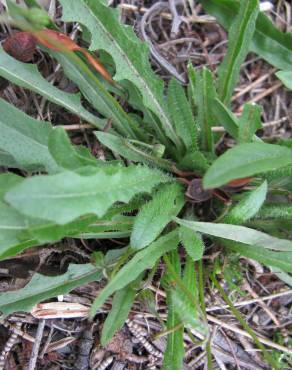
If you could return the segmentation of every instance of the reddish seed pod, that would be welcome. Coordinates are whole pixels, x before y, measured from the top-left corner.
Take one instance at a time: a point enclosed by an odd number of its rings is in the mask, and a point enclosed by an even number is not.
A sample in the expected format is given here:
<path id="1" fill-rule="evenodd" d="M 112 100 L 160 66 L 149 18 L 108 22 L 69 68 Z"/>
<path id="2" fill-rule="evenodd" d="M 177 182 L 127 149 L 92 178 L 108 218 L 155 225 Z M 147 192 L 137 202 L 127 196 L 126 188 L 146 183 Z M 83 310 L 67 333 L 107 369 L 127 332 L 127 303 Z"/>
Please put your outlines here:
<path id="1" fill-rule="evenodd" d="M 15 32 L 5 40 L 2 46 L 6 53 L 7 53 L 16 59 L 22 62 L 30 62 L 33 58 L 36 48 L 36 41 L 34 36 L 26 32 Z"/>

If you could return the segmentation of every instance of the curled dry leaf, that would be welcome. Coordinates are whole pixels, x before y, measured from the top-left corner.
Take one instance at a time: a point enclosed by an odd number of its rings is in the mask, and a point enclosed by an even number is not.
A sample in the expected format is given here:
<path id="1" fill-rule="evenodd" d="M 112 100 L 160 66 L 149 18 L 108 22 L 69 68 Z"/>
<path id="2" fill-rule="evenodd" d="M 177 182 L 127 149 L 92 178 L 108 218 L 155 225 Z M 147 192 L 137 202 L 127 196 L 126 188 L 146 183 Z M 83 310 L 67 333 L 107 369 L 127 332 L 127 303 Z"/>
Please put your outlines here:
<path id="1" fill-rule="evenodd" d="M 87 317 L 89 313 L 89 308 L 85 306 L 78 303 L 62 302 L 51 302 L 49 303 L 41 303 L 34 306 L 31 311 L 31 315 L 36 318 L 41 319 L 47 319 L 74 318 Z"/>
<path id="2" fill-rule="evenodd" d="M 7 54 L 22 62 L 30 62 L 33 58 L 36 48 L 36 40 L 34 36 L 26 32 L 15 32 L 5 40 L 3 44 L 3 48 Z"/>

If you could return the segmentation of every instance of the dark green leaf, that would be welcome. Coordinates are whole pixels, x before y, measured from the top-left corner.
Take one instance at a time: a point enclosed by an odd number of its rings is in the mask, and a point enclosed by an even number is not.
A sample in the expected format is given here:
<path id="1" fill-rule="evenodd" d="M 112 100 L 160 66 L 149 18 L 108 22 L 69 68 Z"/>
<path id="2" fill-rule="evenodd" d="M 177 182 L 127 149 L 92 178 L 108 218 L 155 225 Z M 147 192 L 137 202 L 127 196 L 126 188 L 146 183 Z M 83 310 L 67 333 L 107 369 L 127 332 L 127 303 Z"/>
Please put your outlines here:
<path id="1" fill-rule="evenodd" d="M 258 142 L 256 143 L 249 143 L 238 145 L 224 153 L 214 162 L 205 175 L 203 181 L 203 186 L 206 188 L 215 188 L 223 185 L 232 180 L 252 176 L 261 173 L 263 173 L 284 167 L 292 163 L 292 151 L 288 148 L 277 145 L 262 143 Z"/>
<path id="2" fill-rule="evenodd" d="M 137 281 L 130 284 L 124 288 L 116 292 L 113 298 L 112 303 L 112 307 L 103 325 L 102 333 L 101 338 L 101 345 L 104 346 L 111 340 L 115 333 L 117 331 L 122 328 L 123 325 L 127 318 L 134 301 L 138 285 Z"/>
<path id="3" fill-rule="evenodd" d="M 54 56 L 62 66 L 66 75 L 77 85 L 84 96 L 94 108 L 106 118 L 111 119 L 113 126 L 120 134 L 136 138 L 137 123 L 132 120 L 129 114 L 126 113 L 117 101 L 107 90 L 103 84 L 84 62 L 76 55 L 68 52 L 58 53 L 48 50 L 48 52 Z M 99 121 L 99 128 L 103 127 L 102 121 Z"/>
<path id="4" fill-rule="evenodd" d="M 226 132 L 230 134 L 234 139 L 238 139 L 238 127 L 239 125 L 238 118 L 217 98 L 212 101 L 211 109 L 214 116 L 217 121 L 217 124 L 221 125 L 225 128 Z"/>
<path id="5" fill-rule="evenodd" d="M 223 62 L 219 69 L 219 95 L 221 100 L 224 104 L 229 105 L 230 99 L 238 79 L 241 66 L 245 59 L 250 49 L 250 43 L 254 34 L 256 21 L 259 11 L 259 5 L 258 0 L 240 0 L 240 7 L 237 15 L 233 21 L 229 30 L 228 41 L 228 50 Z"/>

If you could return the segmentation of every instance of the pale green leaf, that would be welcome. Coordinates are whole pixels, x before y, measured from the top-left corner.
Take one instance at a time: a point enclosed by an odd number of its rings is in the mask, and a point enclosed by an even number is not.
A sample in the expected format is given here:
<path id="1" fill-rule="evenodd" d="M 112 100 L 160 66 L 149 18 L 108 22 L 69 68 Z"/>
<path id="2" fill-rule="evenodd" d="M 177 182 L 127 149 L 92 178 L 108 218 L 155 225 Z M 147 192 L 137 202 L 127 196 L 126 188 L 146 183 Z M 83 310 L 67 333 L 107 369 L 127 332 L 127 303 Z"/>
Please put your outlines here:
<path id="1" fill-rule="evenodd" d="M 153 267 L 158 259 L 163 255 L 177 247 L 179 240 L 177 229 L 176 230 L 160 238 L 144 249 L 140 251 L 127 263 L 123 266 L 100 293 L 94 302 L 91 309 L 91 316 L 94 316 L 98 308 L 102 306 L 106 299 L 112 294 L 118 290 L 122 289 L 137 278 L 142 272 Z"/>
<path id="2" fill-rule="evenodd" d="M 292 276 L 290 274 L 286 273 L 278 268 L 272 267 L 274 266 L 269 266 L 270 270 L 280 279 L 284 282 L 291 287 L 292 287 Z"/>
<path id="3" fill-rule="evenodd" d="M 196 261 L 202 259 L 205 248 L 204 243 L 200 234 L 194 232 L 188 228 L 183 226 L 182 225 L 179 229 L 180 236 L 181 242 L 185 249 L 187 253 L 192 259 L 194 261 Z"/>
<path id="4" fill-rule="evenodd" d="M 20 236 L 20 238 L 24 238 L 36 240 L 38 245 L 56 242 L 60 240 L 65 237 L 79 237 L 80 233 L 86 232 L 89 226 L 96 221 L 97 217 L 90 215 L 89 216 L 85 216 L 68 223 L 64 225 L 58 225 L 54 222 L 43 220 L 34 220 L 29 223 L 29 227 Z"/>
<path id="5" fill-rule="evenodd" d="M 164 185 L 157 193 L 153 195 L 153 199 L 144 205 L 137 216 L 136 216 L 130 241 L 131 247 L 135 249 L 141 249 L 148 245 L 155 240 L 171 220 L 180 211 L 184 204 L 184 197 L 182 187 L 178 184 Z"/>
<path id="6" fill-rule="evenodd" d="M 134 151 L 129 145 L 129 141 L 126 139 L 109 133 L 103 132 L 94 132 L 94 133 L 99 141 L 105 146 L 115 153 L 121 155 L 121 156 L 134 162 L 146 163 L 150 163 L 149 162 L 141 153 L 137 152 Z"/>
<path id="7" fill-rule="evenodd" d="M 276 75 L 283 83 L 289 90 L 292 90 L 292 71 L 280 71 L 276 73 Z"/>
<path id="8" fill-rule="evenodd" d="M 118 10 L 110 8 L 102 0 L 76 0 L 73 2 L 70 0 L 60 0 L 63 7 L 63 20 L 70 22 L 78 22 L 84 25 L 91 33 L 91 50 L 104 50 L 112 56 L 115 62 L 116 68 L 115 81 L 129 80 L 138 88 L 142 95 L 145 106 L 154 112 L 161 121 L 165 131 L 165 134 L 169 137 L 179 146 L 179 141 L 177 136 L 166 112 L 163 96 L 163 82 L 152 72 L 149 62 L 148 48 L 146 44 L 141 42 L 134 33 L 132 28 L 119 23 L 119 14 Z"/>
<path id="9" fill-rule="evenodd" d="M 167 295 L 167 305 L 168 309 L 167 322 L 167 326 L 168 330 L 172 330 L 167 337 L 167 344 L 166 349 L 164 354 L 163 365 L 162 370 L 181 370 L 184 356 L 184 345 L 183 334 L 184 330 L 183 327 L 176 328 L 176 326 L 180 324 L 180 319 L 177 314 L 175 307 L 176 302 L 174 301 L 172 295 L 171 290 Z"/>
<path id="10" fill-rule="evenodd" d="M 122 328 L 128 316 L 130 310 L 133 304 L 137 290 L 138 282 L 133 282 L 124 288 L 116 292 L 113 298 L 112 303 L 112 307 L 103 325 L 102 333 L 101 338 L 101 345 L 105 347 L 110 340 L 111 340 L 115 333 L 117 331 Z"/>
<path id="11" fill-rule="evenodd" d="M 256 21 L 259 11 L 259 5 L 258 0 L 241 0 L 239 11 L 230 28 L 228 38 L 228 50 L 223 62 L 219 70 L 219 95 L 222 102 L 228 105 L 235 85 L 239 77 L 240 70 L 242 63 L 243 63 L 250 48 L 250 44 L 255 30 Z"/>
<path id="12" fill-rule="evenodd" d="M 212 102 L 211 107 L 212 112 L 217 122 L 217 125 L 223 126 L 228 134 L 232 136 L 235 139 L 239 138 L 238 137 L 238 132 L 239 120 L 235 115 L 235 114 L 228 109 L 218 98 L 214 98 Z"/>
<path id="13" fill-rule="evenodd" d="M 176 222 L 181 225 L 187 227 L 196 232 L 207 234 L 212 236 L 230 240 L 251 245 L 256 249 L 262 248 L 280 251 L 285 251 L 292 252 L 292 241 L 276 238 L 262 232 L 242 226 L 226 224 L 213 223 L 205 222 L 201 222 L 191 221 L 175 218 Z"/>
<path id="14" fill-rule="evenodd" d="M 165 169 L 171 171 L 173 164 L 169 161 L 159 157 L 155 156 L 155 153 L 149 153 L 149 146 L 144 145 L 144 149 L 142 146 L 134 145 L 133 141 L 123 138 L 117 136 L 109 133 L 101 132 L 95 132 L 96 136 L 101 143 L 107 147 L 112 151 L 131 161 L 154 165 L 162 169 Z M 138 142 L 142 145 L 143 143 Z M 153 152 L 153 145 L 152 150 Z"/>
<path id="15" fill-rule="evenodd" d="M 16 209 L 20 212 L 26 215 L 46 220 L 52 221 L 58 224 L 65 224 L 83 215 L 92 213 L 102 217 L 112 204 L 118 201 L 123 202 L 127 202 L 136 194 L 144 192 L 150 192 L 152 188 L 160 183 L 171 181 L 170 178 L 159 171 L 140 166 L 133 166 L 125 168 L 120 168 L 112 169 L 111 173 L 107 173 L 107 169 L 95 169 L 87 176 L 82 176 L 76 173 L 67 171 L 56 175 L 48 176 L 39 176 L 26 179 L 19 185 L 10 190 L 5 196 L 5 200 Z"/>
<path id="16" fill-rule="evenodd" d="M 263 184 L 256 189 L 252 191 L 248 194 L 235 206 L 231 209 L 227 215 L 223 220 L 224 223 L 237 224 L 241 224 L 247 221 L 258 213 L 261 207 L 265 201 L 268 189 L 266 180 Z"/>
<path id="17" fill-rule="evenodd" d="M 189 104 L 187 99 L 183 88 L 177 80 L 173 78 L 169 83 L 168 88 L 168 109 L 173 123 L 175 127 L 177 133 L 183 141 L 187 151 L 197 151 L 198 149 L 197 142 L 198 136 L 196 124 Z"/>
<path id="18" fill-rule="evenodd" d="M 245 103 L 243 112 L 239 120 L 238 137 L 238 142 L 241 143 L 245 143 L 252 142 L 256 131 L 262 127 L 261 122 L 262 107 L 259 106 L 254 104 L 246 104 Z"/>
<path id="19" fill-rule="evenodd" d="M 277 145 L 256 142 L 258 143 L 252 143 L 240 144 L 229 150 L 222 155 L 214 162 L 205 175 L 203 181 L 203 186 L 206 188 L 215 188 L 225 184 L 232 180 L 251 176 L 262 173 L 275 170 L 286 166 L 292 163 L 292 151 L 288 148 Z"/>
<path id="20" fill-rule="evenodd" d="M 35 92 L 39 94 L 48 100 L 60 106 L 77 115 L 84 120 L 99 128 L 102 128 L 100 120 L 84 108 L 81 104 L 79 95 L 66 93 L 55 87 L 50 83 L 44 79 L 38 70 L 36 65 L 23 63 L 10 56 L 0 47 L 0 75 L 15 84 Z"/>
<path id="21" fill-rule="evenodd" d="M 52 173 L 58 171 L 58 166 L 50 154 L 48 148 L 48 138 L 52 128 L 49 123 L 39 121 L 30 117 L 5 101 L 0 98 L 0 129 L 1 133 L 0 138 L 0 149 L 11 155 L 19 165 L 19 167 L 32 170 L 42 169 Z"/>
<path id="22" fill-rule="evenodd" d="M 56 162 L 59 166 L 65 169 L 73 170 L 79 168 L 83 166 L 98 166 L 98 160 L 93 157 L 90 153 L 87 148 L 74 146 L 71 143 L 65 130 L 61 127 L 57 127 L 50 133 L 48 145 L 50 153 Z"/>
<path id="23" fill-rule="evenodd" d="M 239 243 L 227 240 L 222 240 L 222 244 L 227 248 L 242 255 L 258 261 L 268 266 L 272 266 L 276 268 L 280 268 L 282 270 L 286 272 L 291 273 L 292 269 L 292 252 L 279 252 L 260 248 L 256 248 L 253 246 L 247 244 Z"/>
<path id="24" fill-rule="evenodd" d="M 3 318 L 12 313 L 19 311 L 30 312 L 33 306 L 41 301 L 49 299 L 61 294 L 66 294 L 78 286 L 94 281 L 100 280 L 102 276 L 101 270 L 90 264 L 79 265 L 73 264 L 69 266 L 67 273 L 61 275 L 52 277 L 43 275 L 36 273 L 28 284 L 23 288 L 16 291 L 8 292 L 0 294 L 0 309 Z"/>
<path id="25" fill-rule="evenodd" d="M 239 118 L 226 107 L 220 100 L 216 98 L 212 101 L 211 108 L 213 114 L 217 122 L 217 125 L 221 125 L 225 128 L 226 132 L 230 135 L 235 139 L 238 140 L 239 136 L 239 130 L 241 130 L 240 135 L 246 139 L 246 134 L 245 127 L 246 123 L 248 125 L 247 130 L 250 126 L 250 123 L 253 123 L 256 129 L 261 123 L 253 120 L 251 122 L 248 116 L 248 121 L 242 116 Z M 253 135 L 252 140 L 248 137 L 249 141 L 261 142 L 262 140 L 255 135 Z M 244 127 L 238 127 L 242 124 L 240 123 L 244 123 Z M 258 108 L 254 108 L 256 113 Z M 246 111 L 246 104 L 244 107 Z M 254 118 L 253 116 L 250 118 Z"/>
<path id="26" fill-rule="evenodd" d="M 6 152 L 0 149 L 0 166 L 11 168 L 19 168 L 19 164 L 17 164 L 17 163 L 13 157 L 13 156 Z"/>
<path id="27" fill-rule="evenodd" d="M 122 216 L 118 215 L 109 220 L 105 219 L 101 220 L 95 220 L 95 222 L 91 224 L 80 233 L 74 235 L 83 239 L 97 239 L 122 238 L 129 237 L 131 234 L 133 223 L 134 217 L 130 216 Z"/>
<path id="28" fill-rule="evenodd" d="M 11 173 L 0 174 L 0 260 L 14 255 L 19 252 L 35 244 L 35 243 L 31 238 L 25 239 L 20 240 L 19 238 L 23 231 L 27 230 L 28 226 L 28 219 L 19 214 L 18 212 L 4 203 L 3 198 L 6 192 L 11 188 L 15 186 L 20 183 L 24 179 Z"/>

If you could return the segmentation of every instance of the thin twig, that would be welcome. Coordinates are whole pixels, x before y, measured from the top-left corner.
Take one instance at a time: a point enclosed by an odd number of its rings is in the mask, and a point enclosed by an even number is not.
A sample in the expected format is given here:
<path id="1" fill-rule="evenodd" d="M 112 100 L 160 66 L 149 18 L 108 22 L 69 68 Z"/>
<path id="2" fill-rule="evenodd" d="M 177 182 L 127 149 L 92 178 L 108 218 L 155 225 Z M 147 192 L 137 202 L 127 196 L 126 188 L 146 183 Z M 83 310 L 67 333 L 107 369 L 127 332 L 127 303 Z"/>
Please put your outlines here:
<path id="1" fill-rule="evenodd" d="M 280 88 L 283 85 L 282 82 L 277 82 L 277 83 L 268 89 L 266 89 L 262 92 L 258 94 L 253 98 L 249 101 L 246 103 L 252 104 L 257 102 L 269 95 L 273 92 Z M 238 110 L 238 112 L 242 112 L 243 110 L 243 106 L 241 106 Z"/>
<path id="2" fill-rule="evenodd" d="M 1 324 L 3 325 L 11 330 L 16 334 L 26 340 L 32 343 L 34 343 L 35 342 L 35 338 L 34 338 L 20 329 L 17 325 L 9 324 L 5 322 Z"/>
<path id="3" fill-rule="evenodd" d="M 179 28 L 182 22 L 183 22 L 183 18 L 178 14 L 176 6 L 175 0 L 168 0 L 169 6 L 172 16 L 172 22 L 171 33 L 171 37 L 175 38 L 178 34 L 179 32 Z"/>
<path id="4" fill-rule="evenodd" d="M 38 326 L 35 341 L 32 351 L 31 356 L 29 363 L 28 370 L 34 370 L 36 365 L 41 342 L 43 336 L 43 332 L 45 327 L 45 320 L 40 320 Z"/>
<path id="5" fill-rule="evenodd" d="M 61 127 L 65 129 L 67 131 L 81 130 L 88 129 L 95 129 L 95 127 L 89 124 L 74 124 L 70 125 L 62 125 Z"/>
<path id="6" fill-rule="evenodd" d="M 283 296 L 292 294 L 292 289 L 291 289 L 281 292 L 265 296 L 243 301 L 241 302 L 236 302 L 232 304 L 236 307 L 248 305 L 255 303 L 261 302 L 273 299 L 278 298 Z M 230 307 L 227 305 L 221 305 L 223 306 L 219 306 L 207 307 L 206 310 L 207 312 L 211 312 L 213 311 L 225 309 Z"/>
<path id="7" fill-rule="evenodd" d="M 140 25 L 142 37 L 149 45 L 151 54 L 156 61 L 169 73 L 179 80 L 180 82 L 185 83 L 185 79 L 179 74 L 175 67 L 171 64 L 163 57 L 160 54 L 154 46 L 151 40 L 147 34 L 146 29 L 148 23 L 151 23 L 151 19 L 156 15 L 161 13 L 163 10 L 168 9 L 168 3 L 162 2 L 159 1 L 153 5 L 148 10 L 142 17 Z"/>
<path id="8" fill-rule="evenodd" d="M 188 18 L 183 16 L 184 21 L 187 23 L 211 23 L 216 22 L 216 18 L 208 15 L 197 15 L 195 14 Z M 123 3 L 125 4 L 119 4 L 118 7 L 123 10 L 126 11 L 130 11 L 134 12 L 138 11 L 143 14 L 149 11 L 149 8 L 143 7 L 139 7 L 135 5 L 129 4 Z M 172 19 L 172 14 L 168 12 L 161 12 L 161 16 L 165 19 L 170 20 Z"/>
<path id="9" fill-rule="evenodd" d="M 239 92 L 232 97 L 232 101 L 235 101 L 240 97 L 248 92 L 252 90 L 258 85 L 267 79 L 272 75 L 275 73 L 276 69 L 271 69 L 269 72 L 261 76 L 257 79 L 251 83 L 247 83 L 249 84 L 244 88 L 240 89 L 240 87 L 239 88 Z"/>
<path id="10" fill-rule="evenodd" d="M 229 329 L 229 330 L 246 337 L 252 339 L 252 336 L 245 331 L 216 318 L 210 315 L 207 315 L 208 322 L 209 321 L 219 325 L 224 328 Z M 292 349 L 287 348 L 271 341 L 265 338 L 263 338 L 259 336 L 257 336 L 258 339 L 261 343 L 266 345 L 270 347 L 286 353 L 292 354 Z"/>

